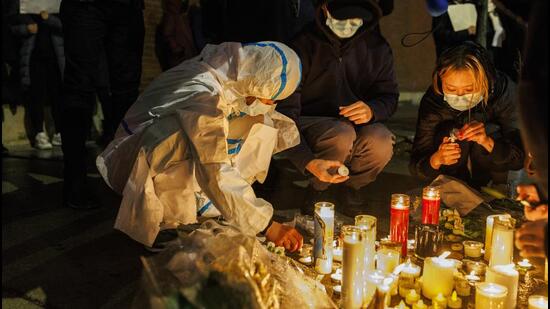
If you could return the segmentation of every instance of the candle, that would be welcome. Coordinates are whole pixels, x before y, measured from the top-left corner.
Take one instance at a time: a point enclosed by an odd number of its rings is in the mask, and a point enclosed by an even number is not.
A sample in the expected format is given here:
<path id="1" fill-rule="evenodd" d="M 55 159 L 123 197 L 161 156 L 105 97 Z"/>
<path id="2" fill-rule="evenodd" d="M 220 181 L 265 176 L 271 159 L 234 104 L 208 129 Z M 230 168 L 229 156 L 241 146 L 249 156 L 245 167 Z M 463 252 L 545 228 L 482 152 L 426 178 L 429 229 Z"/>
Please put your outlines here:
<path id="1" fill-rule="evenodd" d="M 406 298 L 406 297 L 409 293 L 411 290 L 415 290 L 415 286 L 414 284 L 404 283 L 406 284 L 399 283 L 398 287 L 399 293 L 399 294 L 402 298 Z"/>
<path id="2" fill-rule="evenodd" d="M 446 259 L 446 257 L 451 253 L 447 251 L 439 257 L 426 258 L 424 263 L 422 293 L 427 299 L 432 299 L 440 293 L 444 296 L 449 296 L 453 290 L 454 282 L 454 274 L 457 269 L 456 260 Z"/>
<path id="3" fill-rule="evenodd" d="M 409 212 L 410 200 L 408 195 L 402 194 L 392 194 L 391 200 L 390 223 L 390 239 L 395 242 L 398 242 L 402 244 L 402 249 L 401 254 L 404 258 L 407 254 L 407 242 L 408 238 L 409 216 Z"/>
<path id="4" fill-rule="evenodd" d="M 342 286 L 343 308 L 358 308 L 362 306 L 364 298 L 363 292 L 364 288 L 364 260 L 366 231 L 356 226 L 346 225 L 342 227 L 343 249 L 343 258 L 342 267 L 343 265 Z"/>
<path id="5" fill-rule="evenodd" d="M 473 282 L 474 283 L 480 280 L 480 277 L 478 276 L 472 271 L 471 273 L 465 276 L 465 277 L 469 282 Z"/>
<path id="6" fill-rule="evenodd" d="M 502 220 L 498 217 L 494 219 L 492 239 L 491 252 L 489 266 L 502 265 L 512 264 L 514 244 L 514 232 L 513 221 L 510 219 L 506 219 Z"/>
<path id="7" fill-rule="evenodd" d="M 531 268 L 532 266 L 532 265 L 529 261 L 528 259 L 523 259 L 522 261 L 518 262 L 518 266 L 523 269 L 527 270 Z"/>
<path id="8" fill-rule="evenodd" d="M 437 304 L 438 308 L 446 308 L 447 306 L 447 299 L 442 293 L 438 293 L 436 297 L 432 299 L 432 303 L 433 305 Z"/>
<path id="9" fill-rule="evenodd" d="M 315 270 L 321 274 L 329 274 L 332 270 L 332 245 L 334 226 L 334 204 L 326 202 L 319 202 L 315 204 L 314 219 L 314 251 L 313 249 L 315 264 Z"/>
<path id="10" fill-rule="evenodd" d="M 481 250 L 483 247 L 483 243 L 476 241 L 469 241 L 469 240 L 463 242 L 464 249 L 464 253 L 466 257 L 477 258 L 481 257 Z"/>
<path id="11" fill-rule="evenodd" d="M 302 264 L 308 265 L 312 263 L 312 257 L 310 256 L 305 256 L 307 257 L 303 257 L 299 258 L 299 262 L 304 263 Z"/>
<path id="12" fill-rule="evenodd" d="M 401 301 L 398 305 L 398 306 L 394 308 L 399 309 L 409 309 L 408 305 L 407 307 L 406 305 L 403 301 L 402 299 Z"/>
<path id="13" fill-rule="evenodd" d="M 486 282 L 483 282 L 476 285 L 475 305 L 475 309 L 499 309 L 504 308 L 504 306 L 507 294 L 507 289 L 503 286 L 498 284 Z"/>
<path id="14" fill-rule="evenodd" d="M 381 247 L 376 254 L 376 269 L 381 271 L 386 274 L 392 273 L 396 266 L 399 265 L 401 253 L 390 247 L 384 247 L 382 244 Z"/>
<path id="15" fill-rule="evenodd" d="M 356 215 L 355 218 L 355 225 L 365 230 L 367 234 L 365 244 L 365 272 L 369 273 L 375 270 L 375 256 L 376 250 L 375 246 L 376 238 L 376 225 L 377 221 L 376 217 L 368 215 Z"/>
<path id="16" fill-rule="evenodd" d="M 444 235 L 437 225 L 428 225 L 422 224 L 415 227 L 415 241 L 416 245 L 415 250 L 415 256 L 420 259 L 424 259 L 426 257 L 431 257 L 436 256 L 440 248 Z"/>
<path id="17" fill-rule="evenodd" d="M 457 296 L 457 292 L 455 291 L 454 290 L 451 296 L 448 300 L 448 306 L 449 308 L 458 309 L 462 308 L 462 299 Z"/>
<path id="18" fill-rule="evenodd" d="M 455 272 L 454 277 L 454 281 L 456 293 L 460 296 L 469 296 L 471 292 L 471 288 L 470 283 L 461 272 Z"/>
<path id="19" fill-rule="evenodd" d="M 519 275 L 518 271 L 514 269 L 514 264 L 507 265 L 498 265 L 490 267 L 487 271 L 485 281 L 491 283 L 499 284 L 506 287 L 508 292 L 507 297 L 505 303 L 505 308 L 511 309 L 516 307 L 517 296 L 519 279 Z"/>
<path id="20" fill-rule="evenodd" d="M 492 236 L 494 219 L 497 218 L 510 218 L 512 217 L 508 214 L 499 214 L 495 215 L 491 215 L 487 217 L 486 222 L 485 244 L 485 256 L 484 256 L 486 261 L 489 261 L 491 252 Z"/>
<path id="21" fill-rule="evenodd" d="M 400 284 L 403 283 L 407 283 L 414 284 L 416 279 L 420 276 L 421 270 L 420 266 L 413 264 L 409 258 L 406 263 L 402 265 L 404 265 L 399 274 L 399 278 Z"/>
<path id="22" fill-rule="evenodd" d="M 375 295 L 376 294 L 377 286 L 381 284 L 385 277 L 384 273 L 381 271 L 377 270 L 369 274 L 367 274 L 366 280 L 367 286 L 364 292 L 364 300 L 363 304 L 369 304 L 372 302 Z"/>
<path id="23" fill-rule="evenodd" d="M 333 287 L 333 292 L 336 294 L 340 294 L 341 292 L 341 285 L 336 285 L 334 286 Z"/>
<path id="24" fill-rule="evenodd" d="M 411 289 L 408 293 L 405 298 L 406 303 L 410 305 L 412 305 L 420 300 L 420 296 L 416 291 L 415 289 Z"/>
<path id="25" fill-rule="evenodd" d="M 422 224 L 428 224 L 439 225 L 440 196 L 440 192 L 438 188 L 429 186 L 423 189 L 422 206 L 422 221 L 421 219 Z"/>
<path id="26" fill-rule="evenodd" d="M 481 276 L 484 276 L 486 269 L 487 265 L 481 261 L 479 262 L 474 261 L 470 260 L 465 260 L 466 268 L 467 273 L 473 274 Z"/>
<path id="27" fill-rule="evenodd" d="M 528 300 L 528 309 L 548 309 L 548 299 L 546 296 L 536 295 L 532 295 L 534 296 L 530 296 Z"/>
<path id="28" fill-rule="evenodd" d="M 333 250 L 333 260 L 335 261 L 342 262 L 342 248 L 340 247 L 334 247 Z"/>
<path id="29" fill-rule="evenodd" d="M 390 291 L 393 278 L 385 278 L 381 281 L 383 282 L 377 286 L 374 307 L 376 309 L 386 309 L 388 305 L 389 306 L 391 298 L 390 297 Z"/>
<path id="30" fill-rule="evenodd" d="M 545 283 L 546 282 L 548 282 L 548 261 L 546 257 L 545 262 L 544 278 Z"/>
<path id="31" fill-rule="evenodd" d="M 427 305 L 425 304 L 424 303 L 422 299 L 421 298 L 418 302 L 412 305 L 412 309 L 428 309 Z"/>
<path id="32" fill-rule="evenodd" d="M 333 281 L 338 284 L 341 284 L 342 278 L 342 270 L 341 268 L 337 268 L 335 272 L 330 276 Z"/>

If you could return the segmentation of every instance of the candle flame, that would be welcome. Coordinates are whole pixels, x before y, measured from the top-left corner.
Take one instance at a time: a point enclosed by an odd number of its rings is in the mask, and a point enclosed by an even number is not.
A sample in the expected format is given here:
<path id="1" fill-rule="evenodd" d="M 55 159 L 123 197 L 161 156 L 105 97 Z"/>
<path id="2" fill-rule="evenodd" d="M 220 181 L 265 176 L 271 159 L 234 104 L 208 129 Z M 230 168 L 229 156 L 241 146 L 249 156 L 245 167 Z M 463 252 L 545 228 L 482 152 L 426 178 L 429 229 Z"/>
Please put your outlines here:
<path id="1" fill-rule="evenodd" d="M 450 251 L 446 251 L 442 253 L 438 258 L 439 259 L 446 259 L 451 253 Z"/>

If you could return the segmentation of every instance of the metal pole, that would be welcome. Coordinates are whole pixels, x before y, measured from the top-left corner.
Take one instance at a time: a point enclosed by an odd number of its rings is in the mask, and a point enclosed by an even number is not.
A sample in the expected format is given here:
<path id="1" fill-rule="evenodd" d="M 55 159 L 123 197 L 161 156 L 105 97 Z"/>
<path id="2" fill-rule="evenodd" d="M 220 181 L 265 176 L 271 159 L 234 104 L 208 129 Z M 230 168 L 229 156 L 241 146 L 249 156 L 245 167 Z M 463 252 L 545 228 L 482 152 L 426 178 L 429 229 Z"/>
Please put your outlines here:
<path id="1" fill-rule="evenodd" d="M 478 17 L 476 31 L 476 41 L 482 46 L 486 48 L 486 44 L 487 40 L 486 38 L 487 34 L 487 30 L 488 10 L 488 0 L 480 0 L 480 11 Z"/>

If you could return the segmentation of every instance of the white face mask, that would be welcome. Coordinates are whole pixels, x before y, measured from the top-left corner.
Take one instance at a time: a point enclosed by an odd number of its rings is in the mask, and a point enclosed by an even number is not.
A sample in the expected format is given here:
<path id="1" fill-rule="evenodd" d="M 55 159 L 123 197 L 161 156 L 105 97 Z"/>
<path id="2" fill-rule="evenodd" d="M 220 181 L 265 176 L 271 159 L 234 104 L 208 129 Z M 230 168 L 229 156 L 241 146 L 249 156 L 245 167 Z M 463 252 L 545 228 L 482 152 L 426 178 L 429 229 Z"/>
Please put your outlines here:
<path id="1" fill-rule="evenodd" d="M 239 100 L 238 109 L 242 112 L 250 116 L 255 116 L 269 113 L 275 110 L 276 105 L 274 104 L 270 105 L 262 103 L 257 97 L 250 105 L 247 105 L 245 99 L 241 100 Z"/>
<path id="2" fill-rule="evenodd" d="M 464 111 L 474 107 L 478 104 L 483 100 L 483 96 L 479 93 L 470 93 L 472 94 L 467 94 L 460 96 L 452 94 L 444 94 L 444 100 L 454 109 L 460 111 Z"/>
<path id="3" fill-rule="evenodd" d="M 326 25 L 340 38 L 348 38 L 352 37 L 363 24 L 363 19 L 359 18 L 348 19 L 344 20 L 338 20 L 333 18 L 327 10 Z"/>

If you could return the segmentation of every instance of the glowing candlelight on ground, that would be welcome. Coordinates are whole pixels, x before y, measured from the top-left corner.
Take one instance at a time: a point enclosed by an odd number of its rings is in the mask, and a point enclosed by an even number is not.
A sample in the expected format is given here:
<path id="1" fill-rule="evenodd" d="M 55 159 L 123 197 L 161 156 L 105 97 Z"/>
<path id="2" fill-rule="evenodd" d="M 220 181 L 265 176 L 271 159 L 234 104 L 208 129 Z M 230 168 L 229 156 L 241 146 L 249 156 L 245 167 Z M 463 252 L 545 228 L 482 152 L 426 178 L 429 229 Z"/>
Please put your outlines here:
<path id="1" fill-rule="evenodd" d="M 428 309 L 428 306 L 425 304 L 424 304 L 423 300 L 420 299 L 418 302 L 412 305 L 412 309 Z"/>
<path id="2" fill-rule="evenodd" d="M 546 296 L 536 295 L 532 295 L 534 296 L 530 296 L 528 300 L 528 309 L 547 309 L 548 307 L 548 299 Z"/>
<path id="3" fill-rule="evenodd" d="M 503 308 L 506 300 L 507 292 L 507 288 L 501 285 L 487 282 L 483 282 L 476 285 L 475 305 L 475 309 L 498 309 Z"/>
<path id="4" fill-rule="evenodd" d="M 432 299 L 432 304 L 437 303 L 437 304 L 439 308 L 446 308 L 447 304 L 447 299 L 442 293 L 438 293 L 436 297 Z"/>

